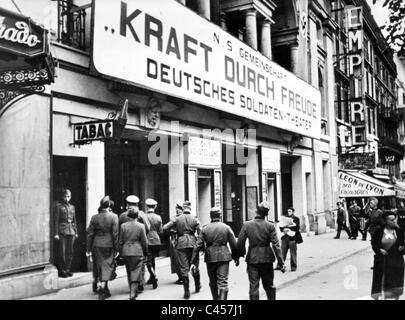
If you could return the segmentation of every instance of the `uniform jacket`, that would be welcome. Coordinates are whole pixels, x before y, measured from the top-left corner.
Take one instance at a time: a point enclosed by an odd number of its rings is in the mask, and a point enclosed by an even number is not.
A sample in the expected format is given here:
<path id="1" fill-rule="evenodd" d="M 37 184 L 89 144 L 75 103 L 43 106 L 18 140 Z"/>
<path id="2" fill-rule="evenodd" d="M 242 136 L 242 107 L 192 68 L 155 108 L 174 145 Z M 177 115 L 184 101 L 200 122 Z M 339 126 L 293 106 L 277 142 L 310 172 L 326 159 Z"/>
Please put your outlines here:
<path id="1" fill-rule="evenodd" d="M 162 227 L 162 220 L 160 216 L 158 214 L 154 213 L 148 213 L 147 216 L 148 222 L 149 220 L 150 228 L 148 235 L 147 233 L 148 244 L 151 245 L 161 245 L 161 242 L 159 234 L 161 234 L 163 230 Z"/>
<path id="2" fill-rule="evenodd" d="M 195 233 L 200 234 L 200 226 L 199 222 L 197 218 L 188 213 L 183 213 L 183 214 L 175 217 L 164 226 L 163 229 L 165 231 L 172 229 L 176 230 L 178 238 L 176 249 L 180 249 L 193 248 L 196 246 L 196 238 Z"/>
<path id="3" fill-rule="evenodd" d="M 55 233 L 59 235 L 76 235 L 77 233 L 76 216 L 75 211 L 75 207 L 71 204 L 58 201 L 55 205 L 54 209 Z"/>
<path id="4" fill-rule="evenodd" d="M 245 246 L 246 239 L 249 239 L 249 249 L 245 260 L 248 264 L 273 263 L 277 257 L 279 264 L 284 264 L 281 252 L 280 244 L 274 224 L 266 220 L 262 217 L 256 216 L 255 219 L 248 221 L 244 223 L 238 237 L 237 245 L 240 256 L 244 256 L 246 251 Z M 272 249 L 270 246 L 271 243 Z"/>
<path id="5" fill-rule="evenodd" d="M 130 221 L 122 224 L 120 228 L 119 243 L 119 247 L 120 255 L 124 257 L 127 256 L 143 256 L 147 254 L 147 241 L 145 229 L 145 226 L 141 223 L 135 220 Z"/>
<path id="6" fill-rule="evenodd" d="M 119 227 L 118 216 L 114 213 L 103 209 L 101 212 L 93 216 L 92 217 L 89 226 L 87 230 L 87 251 L 90 252 L 93 247 L 103 247 L 112 248 L 116 251 L 118 251 L 118 233 Z"/>
<path id="7" fill-rule="evenodd" d="M 237 258 L 237 252 L 236 239 L 233 232 L 229 226 L 219 221 L 214 220 L 209 224 L 203 228 L 197 240 L 196 247 L 193 252 L 193 256 L 191 261 L 194 261 L 200 250 L 205 250 L 205 263 L 225 262 L 230 261 Z M 229 243 L 231 247 L 232 255 L 227 245 Z"/>
<path id="8" fill-rule="evenodd" d="M 291 218 L 292 218 L 295 225 L 296 226 L 290 227 L 288 227 L 290 230 L 295 232 L 295 234 L 292 238 L 288 235 L 283 233 L 282 237 L 280 238 L 284 239 L 287 238 L 291 241 L 298 241 L 298 239 L 300 236 L 300 219 L 294 215 L 292 215 Z M 281 233 L 285 229 L 284 227 L 280 227 Z"/>
<path id="9" fill-rule="evenodd" d="M 383 225 L 384 223 L 382 216 L 382 211 L 379 209 L 370 209 L 369 213 L 369 217 L 367 223 L 369 227 L 369 231 L 370 235 L 371 235 Z"/>
<path id="10" fill-rule="evenodd" d="M 346 212 L 344 208 L 339 208 L 337 212 L 337 222 L 346 223 Z"/>
<path id="11" fill-rule="evenodd" d="M 148 221 L 144 212 L 139 210 L 138 212 L 138 216 L 137 221 L 145 225 L 145 229 L 146 235 L 149 231 L 150 227 L 149 221 Z M 128 211 L 126 211 L 122 213 L 119 218 L 119 225 L 121 226 L 123 223 L 128 222 L 133 220 L 132 218 L 128 217 Z"/>

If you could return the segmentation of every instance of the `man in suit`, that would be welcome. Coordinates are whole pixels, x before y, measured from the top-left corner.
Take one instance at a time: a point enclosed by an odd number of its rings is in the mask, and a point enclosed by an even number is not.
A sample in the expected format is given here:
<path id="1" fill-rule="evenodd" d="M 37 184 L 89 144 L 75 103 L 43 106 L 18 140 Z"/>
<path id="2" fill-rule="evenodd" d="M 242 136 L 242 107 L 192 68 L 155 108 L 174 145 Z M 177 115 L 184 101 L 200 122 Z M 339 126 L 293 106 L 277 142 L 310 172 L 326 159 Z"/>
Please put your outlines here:
<path id="1" fill-rule="evenodd" d="M 291 272 L 295 272 L 297 268 L 297 243 L 300 242 L 299 239 L 301 237 L 300 232 L 300 219 L 294 215 L 295 209 L 291 207 L 287 209 L 287 216 L 293 220 L 293 225 L 285 227 L 280 227 L 280 229 L 283 234 L 281 238 L 281 249 L 284 261 L 286 260 L 287 254 L 290 249 L 290 258 Z M 281 270 L 281 266 L 279 264 L 275 270 Z"/>
<path id="2" fill-rule="evenodd" d="M 342 201 L 338 201 L 337 204 L 338 208 L 337 213 L 337 226 L 338 224 L 337 235 L 333 238 L 335 239 L 339 239 L 340 237 L 341 231 L 342 229 L 345 230 L 348 235 L 349 239 L 351 238 L 351 235 L 349 230 L 346 224 L 347 222 L 347 217 L 346 210 L 344 209 Z"/>
<path id="3" fill-rule="evenodd" d="M 249 242 L 249 249 L 246 257 L 248 277 L 250 285 L 249 292 L 250 300 L 259 300 L 259 284 L 261 278 L 262 283 L 267 296 L 268 300 L 276 300 L 276 289 L 273 282 L 274 277 L 273 263 L 277 257 L 278 262 L 282 267 L 282 272 L 285 272 L 284 262 L 281 251 L 280 244 L 274 224 L 264 219 L 268 214 L 270 208 L 268 203 L 264 201 L 258 205 L 256 217 L 252 220 L 244 222 L 238 238 L 237 245 L 240 256 L 244 256 L 246 251 L 245 247 L 245 243 L 248 238 Z"/>
<path id="4" fill-rule="evenodd" d="M 227 300 L 228 288 L 229 262 L 234 259 L 237 266 L 239 262 L 235 237 L 233 232 L 229 226 L 221 222 L 221 213 L 220 208 L 215 207 L 210 210 L 211 223 L 203 228 L 197 240 L 197 244 L 193 251 L 192 262 L 193 262 L 192 269 L 195 269 L 194 262 L 200 251 L 205 249 L 205 261 L 207 265 L 207 269 L 209 278 L 209 284 L 212 294 L 213 300 Z M 227 246 L 228 242 L 231 248 L 232 255 Z"/>
<path id="5" fill-rule="evenodd" d="M 158 203 L 153 199 L 146 199 L 145 203 L 147 208 L 147 218 L 150 225 L 150 229 L 147 235 L 149 253 L 147 266 L 150 276 L 149 281 L 148 279 L 147 284 L 152 284 L 154 289 L 156 289 L 158 285 L 157 284 L 156 271 L 155 262 L 155 258 L 159 256 L 159 252 L 161 243 L 160 237 L 159 235 L 163 232 L 162 225 L 162 221 L 161 217 L 157 214 L 155 212 Z"/>
<path id="6" fill-rule="evenodd" d="M 190 270 L 192 254 L 196 244 L 196 238 L 195 234 L 200 234 L 200 224 L 197 218 L 191 214 L 191 204 L 189 201 L 185 201 L 183 205 L 184 214 L 175 217 L 170 221 L 164 225 L 163 230 L 166 231 L 173 229 L 177 232 L 178 238 L 176 249 L 178 253 L 180 271 L 183 279 L 184 297 L 186 299 L 190 299 L 189 280 L 188 274 Z M 199 262 L 197 254 L 194 262 L 195 268 L 193 268 L 193 276 L 195 284 L 195 293 L 199 292 L 201 288 L 200 279 L 200 275 L 198 267 Z"/>
<path id="7" fill-rule="evenodd" d="M 74 240 L 78 237 L 76 221 L 75 207 L 70 203 L 71 197 L 71 191 L 67 189 L 64 189 L 61 194 L 61 198 L 56 204 L 54 208 L 55 235 L 54 237 L 58 242 L 58 266 L 59 276 L 64 278 L 73 276 L 70 269 L 73 257 Z"/>

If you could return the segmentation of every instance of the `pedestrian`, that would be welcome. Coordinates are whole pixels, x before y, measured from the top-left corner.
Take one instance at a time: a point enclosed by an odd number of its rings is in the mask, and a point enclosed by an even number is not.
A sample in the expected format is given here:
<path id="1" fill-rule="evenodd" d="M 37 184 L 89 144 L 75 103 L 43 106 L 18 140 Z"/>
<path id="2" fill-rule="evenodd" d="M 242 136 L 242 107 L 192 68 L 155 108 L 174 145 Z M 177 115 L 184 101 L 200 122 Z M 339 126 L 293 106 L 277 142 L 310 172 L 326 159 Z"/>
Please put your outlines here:
<path id="1" fill-rule="evenodd" d="M 87 229 L 87 256 L 91 256 L 93 263 L 93 269 L 96 269 L 95 275 L 96 274 L 100 283 L 100 287 L 98 291 L 100 300 L 103 300 L 111 296 L 108 286 L 108 281 L 113 280 L 115 269 L 115 258 L 118 252 L 118 240 L 119 224 L 118 217 L 112 210 L 114 203 L 109 196 L 105 196 L 100 202 L 100 209 L 98 214 L 92 216 L 89 226 Z M 93 283 L 93 292 L 94 290 L 94 281 Z"/>
<path id="2" fill-rule="evenodd" d="M 238 238 L 237 244 L 239 256 L 245 256 L 246 251 L 245 247 L 245 243 L 248 238 L 249 242 L 249 248 L 245 259 L 247 263 L 247 271 L 250 285 L 249 292 L 250 300 L 259 300 L 259 282 L 261 278 L 268 300 L 276 300 L 276 289 L 274 285 L 274 276 L 273 263 L 276 258 L 284 273 L 285 271 L 284 262 L 281 251 L 280 244 L 274 224 L 264 219 L 269 214 L 269 204 L 265 201 L 258 205 L 256 212 L 256 217 L 252 220 L 244 222 Z"/>
<path id="3" fill-rule="evenodd" d="M 148 261 L 147 265 L 150 276 L 149 281 L 148 279 L 147 284 L 152 284 L 154 290 L 159 285 L 157 284 L 158 280 L 156 276 L 156 271 L 155 258 L 159 256 L 160 244 L 161 246 L 160 234 L 163 232 L 162 227 L 162 221 L 161 217 L 157 214 L 155 212 L 158 203 L 153 199 L 146 199 L 145 203 L 147 207 L 147 218 L 150 225 L 150 229 L 147 235 L 148 243 L 148 253 L 149 251 Z"/>
<path id="4" fill-rule="evenodd" d="M 360 231 L 360 213 L 361 209 L 357 204 L 356 200 L 353 200 L 348 210 L 349 216 L 349 222 L 351 234 L 351 238 L 352 240 L 356 240 L 358 236 L 358 232 Z"/>
<path id="5" fill-rule="evenodd" d="M 177 274 L 178 278 L 175 283 L 181 285 L 183 284 L 183 282 L 180 270 L 178 255 L 176 248 L 178 240 L 178 238 L 177 231 L 174 229 L 170 229 L 172 230 L 169 230 L 170 239 L 169 246 L 169 252 L 171 264 L 171 273 L 173 274 Z M 176 217 L 182 215 L 183 213 L 183 201 L 178 200 L 176 203 Z"/>
<path id="6" fill-rule="evenodd" d="M 405 211 L 404 202 L 402 201 L 400 201 L 397 210 L 397 223 L 400 228 L 402 233 L 404 233 L 405 231 Z"/>
<path id="7" fill-rule="evenodd" d="M 183 203 L 183 214 L 175 217 L 163 227 L 164 232 L 173 229 L 177 231 L 178 239 L 176 249 L 178 254 L 180 270 L 183 281 L 184 293 L 184 299 L 190 299 L 189 279 L 188 274 L 190 272 L 191 262 L 193 251 L 196 246 L 196 232 L 198 236 L 200 232 L 200 224 L 197 218 L 191 214 L 191 204 L 188 200 Z M 195 268 L 193 268 L 192 273 L 195 284 L 195 292 L 198 293 L 201 288 L 199 266 L 199 256 L 197 255 L 194 262 Z"/>
<path id="8" fill-rule="evenodd" d="M 237 267 L 239 264 L 239 259 L 237 249 L 235 236 L 231 228 L 227 225 L 221 222 L 221 212 L 219 207 L 215 207 L 210 210 L 211 223 L 203 228 L 197 240 L 197 244 L 193 251 L 192 260 L 192 269 L 195 268 L 194 262 L 200 251 L 205 249 L 205 261 L 207 266 L 207 270 L 209 278 L 209 284 L 213 300 L 227 300 L 229 287 L 228 289 L 229 262 L 233 259 Z M 228 244 L 230 245 L 231 251 L 229 251 Z"/>
<path id="9" fill-rule="evenodd" d="M 382 227 L 384 220 L 383 222 L 382 214 L 382 210 L 378 209 L 378 199 L 374 197 L 370 197 L 372 198 L 369 198 L 369 203 L 367 213 L 368 218 L 366 222 L 365 229 L 369 232 L 371 237 L 372 237 L 373 233 Z M 365 235 L 365 240 L 367 236 L 367 232 Z"/>
<path id="10" fill-rule="evenodd" d="M 383 222 L 382 226 L 374 231 L 371 236 L 371 242 L 372 248 L 375 254 L 374 259 L 373 276 L 371 294 L 372 298 L 377 299 L 381 297 L 384 299 L 391 298 L 397 300 L 403 294 L 404 276 L 404 260 L 403 256 L 405 252 L 405 247 L 404 236 L 396 222 L 396 214 L 392 211 L 385 211 L 382 215 Z"/>
<path id="11" fill-rule="evenodd" d="M 286 260 L 287 254 L 290 249 L 290 261 L 291 271 L 295 272 L 297 268 L 297 244 L 301 243 L 303 242 L 301 233 L 300 232 L 300 219 L 294 215 L 295 209 L 291 207 L 287 209 L 287 217 L 292 219 L 292 225 L 285 227 L 280 227 L 280 229 L 283 234 L 281 238 L 281 249 L 284 261 Z M 281 270 L 282 268 L 279 264 L 274 270 Z"/>
<path id="12" fill-rule="evenodd" d="M 343 202 L 339 201 L 337 203 L 338 208 L 337 213 L 337 223 L 338 227 L 336 237 L 335 235 L 334 239 L 339 239 L 340 237 L 341 231 L 342 229 L 345 230 L 348 235 L 349 240 L 351 237 L 350 231 L 349 230 L 347 226 L 347 216 L 346 211 L 343 206 Z"/>
<path id="13" fill-rule="evenodd" d="M 150 225 L 148 220 L 144 212 L 139 209 L 139 204 L 140 200 L 137 196 L 133 195 L 129 195 L 126 199 L 126 203 L 127 203 L 126 207 L 127 211 L 126 211 L 120 215 L 120 225 L 126 222 L 133 220 L 130 216 L 128 216 L 129 211 L 134 211 L 138 213 L 136 220 L 144 225 L 146 234 L 148 234 L 150 229 Z M 145 281 L 145 274 L 146 268 L 145 268 L 147 257 L 144 257 L 142 266 L 142 270 L 141 274 L 142 276 L 137 291 L 138 293 L 142 293 L 144 291 Z"/>
<path id="14" fill-rule="evenodd" d="M 119 247 L 120 255 L 124 260 L 126 268 L 128 283 L 130 291 L 130 300 L 134 300 L 137 298 L 139 285 L 142 279 L 142 267 L 144 258 L 148 253 L 147 238 L 144 224 L 137 221 L 139 212 L 130 207 L 127 215 L 131 220 L 122 224 L 120 228 L 119 239 Z"/>
<path id="15" fill-rule="evenodd" d="M 58 262 L 57 264 L 59 277 L 65 278 L 73 276 L 71 270 L 71 266 L 73 258 L 74 248 L 74 242 L 78 237 L 76 217 L 75 209 L 74 205 L 70 204 L 71 196 L 71 191 L 67 189 L 62 190 L 60 199 L 54 207 L 55 234 L 54 239 L 58 241 L 57 247 L 58 249 L 57 257 Z"/>

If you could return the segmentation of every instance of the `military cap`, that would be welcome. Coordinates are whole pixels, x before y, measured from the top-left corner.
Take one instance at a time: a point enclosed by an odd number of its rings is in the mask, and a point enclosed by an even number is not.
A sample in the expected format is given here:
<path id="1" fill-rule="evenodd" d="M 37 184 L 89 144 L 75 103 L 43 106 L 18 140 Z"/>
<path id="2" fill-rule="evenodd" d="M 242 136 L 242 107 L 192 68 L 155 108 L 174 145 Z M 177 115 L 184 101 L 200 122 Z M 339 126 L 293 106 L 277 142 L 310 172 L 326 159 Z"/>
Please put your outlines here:
<path id="1" fill-rule="evenodd" d="M 369 201 L 376 201 L 378 204 L 378 199 L 375 197 L 371 197 L 370 196 Z"/>
<path id="2" fill-rule="evenodd" d="M 183 209 L 183 201 L 179 200 L 176 202 L 176 207 L 181 208 L 179 209 Z"/>
<path id="3" fill-rule="evenodd" d="M 191 212 L 191 202 L 189 201 L 184 201 L 183 205 L 184 211 L 185 212 Z"/>
<path id="4" fill-rule="evenodd" d="M 148 206 L 156 206 L 157 204 L 157 202 L 153 199 L 148 198 L 148 199 L 145 200 L 145 204 Z"/>
<path id="5" fill-rule="evenodd" d="M 133 195 L 129 195 L 126 199 L 126 202 L 129 203 L 134 204 L 138 204 L 139 202 L 139 198 L 137 196 Z"/>
<path id="6" fill-rule="evenodd" d="M 100 205 L 104 204 L 105 202 L 110 201 L 110 199 L 109 195 L 107 195 L 103 197 L 100 201 Z"/>
<path id="7" fill-rule="evenodd" d="M 100 201 L 100 206 L 103 208 L 113 207 L 114 206 L 114 202 L 112 201 L 108 195 L 104 196 Z"/>
<path id="8" fill-rule="evenodd" d="M 210 209 L 210 216 L 213 217 L 219 217 L 221 214 L 221 209 L 218 207 L 214 207 Z"/>
<path id="9" fill-rule="evenodd" d="M 397 214 L 393 211 L 389 210 L 385 210 L 382 214 L 382 217 L 385 219 L 389 216 L 391 215 L 395 217 L 397 217 Z"/>
<path id="10" fill-rule="evenodd" d="M 257 208 L 257 213 L 261 215 L 268 215 L 269 209 L 270 211 L 270 206 L 268 202 L 266 201 L 264 201 L 260 203 Z"/>

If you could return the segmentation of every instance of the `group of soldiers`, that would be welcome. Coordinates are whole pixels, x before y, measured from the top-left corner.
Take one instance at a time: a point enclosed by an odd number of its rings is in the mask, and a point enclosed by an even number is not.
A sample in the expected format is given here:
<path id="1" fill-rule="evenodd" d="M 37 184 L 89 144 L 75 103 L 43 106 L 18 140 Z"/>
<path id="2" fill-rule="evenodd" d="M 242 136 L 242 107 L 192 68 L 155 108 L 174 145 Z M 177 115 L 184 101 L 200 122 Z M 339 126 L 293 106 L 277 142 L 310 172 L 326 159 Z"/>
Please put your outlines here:
<path id="1" fill-rule="evenodd" d="M 143 292 L 145 284 L 151 284 L 154 290 L 159 286 L 156 272 L 155 259 L 159 254 L 161 243 L 160 236 L 167 232 L 171 238 L 171 248 L 172 272 L 176 272 L 179 278 L 176 283 L 184 285 L 184 299 L 190 299 L 190 271 L 194 280 L 195 292 L 199 292 L 201 288 L 199 265 L 199 252 L 204 250 L 211 292 L 213 300 L 227 300 L 228 288 L 229 264 L 233 259 L 238 267 L 240 257 L 245 257 L 249 282 L 249 297 L 253 300 L 259 299 L 259 283 L 261 279 L 268 299 L 275 299 L 276 291 L 273 283 L 274 277 L 273 263 L 277 260 L 277 269 L 285 272 L 284 260 L 275 225 L 266 219 L 270 206 L 266 201 L 258 204 L 255 218 L 244 223 L 237 239 L 229 226 L 221 222 L 221 210 L 217 206 L 210 210 L 211 222 L 202 228 L 196 216 L 191 213 L 191 203 L 187 201 L 176 202 L 176 216 L 163 226 L 161 216 L 155 213 L 157 202 L 152 199 L 145 199 L 146 213 L 139 209 L 139 198 L 133 194 L 126 198 L 126 211 L 119 216 L 113 212 L 114 202 L 107 196 L 101 199 L 98 214 L 92 216 L 87 232 L 87 249 L 86 254 L 93 263 L 93 290 L 102 300 L 111 296 L 107 283 L 116 277 L 115 269 L 117 264 L 124 264 L 126 268 L 131 300 L 135 300 L 139 294 Z M 74 239 L 77 235 L 74 208 L 69 202 L 71 195 L 67 189 L 56 209 L 57 215 L 58 237 L 64 250 L 62 254 L 61 275 L 69 272 Z M 146 267 L 149 272 L 149 280 L 145 282 Z M 245 240 L 250 242 L 246 253 Z M 67 229 L 71 234 L 60 234 Z M 71 255 L 66 258 L 66 251 Z M 60 227 L 65 223 L 68 227 Z M 65 249 L 71 245 L 71 250 Z"/>

